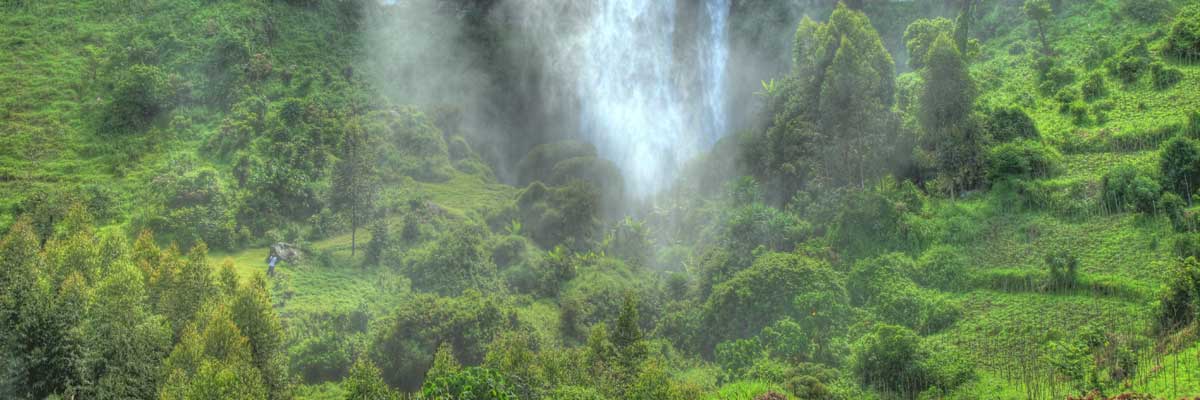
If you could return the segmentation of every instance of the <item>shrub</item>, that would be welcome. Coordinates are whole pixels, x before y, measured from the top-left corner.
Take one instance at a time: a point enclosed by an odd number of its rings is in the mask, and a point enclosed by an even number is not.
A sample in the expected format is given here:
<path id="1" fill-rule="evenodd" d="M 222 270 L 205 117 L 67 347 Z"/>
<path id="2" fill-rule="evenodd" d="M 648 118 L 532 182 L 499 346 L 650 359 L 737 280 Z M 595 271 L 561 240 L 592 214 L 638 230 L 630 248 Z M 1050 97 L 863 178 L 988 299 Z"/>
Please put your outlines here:
<path id="1" fill-rule="evenodd" d="M 1025 179 L 1049 177 L 1055 173 L 1061 160 L 1061 155 L 1054 148 L 1039 142 L 1024 140 L 1013 142 L 1005 143 L 991 149 L 988 154 L 987 161 L 988 178 L 993 182 L 1008 178 Z"/>
<path id="2" fill-rule="evenodd" d="M 1110 59 L 1107 64 L 1110 72 L 1126 83 L 1132 83 L 1137 81 L 1140 76 L 1150 64 L 1149 52 L 1147 44 L 1144 40 L 1140 40 L 1124 48 L 1114 59 Z"/>
<path id="3" fill-rule="evenodd" d="M 534 242 L 546 248 L 551 248 L 560 244 L 565 245 L 574 250 L 582 250 L 590 245 L 600 226 L 599 213 L 600 195 L 592 185 L 577 180 L 561 187 L 550 188 L 537 181 L 530 184 L 516 200 L 521 224 L 525 226 Z"/>
<path id="4" fill-rule="evenodd" d="M 155 66 L 138 64 L 122 71 L 113 84 L 112 99 L 108 102 L 102 123 L 104 131 L 108 133 L 123 133 L 139 130 L 145 127 L 159 114 L 170 109 L 173 104 L 173 90 L 168 75 Z"/>
<path id="5" fill-rule="evenodd" d="M 1166 46 L 1164 50 L 1166 54 L 1193 62 L 1200 58 L 1200 5 L 1193 4 L 1181 10 L 1177 16 L 1168 36 Z"/>
<path id="6" fill-rule="evenodd" d="M 1085 100 L 1090 101 L 1104 97 L 1107 93 L 1106 81 L 1103 75 L 1098 73 L 1091 73 L 1081 86 L 1082 93 Z"/>
<path id="7" fill-rule="evenodd" d="M 1068 112 L 1072 117 L 1072 122 L 1077 126 L 1085 125 L 1088 123 L 1089 109 L 1086 103 L 1081 100 L 1076 100 L 1068 105 Z"/>
<path id="8" fill-rule="evenodd" d="M 1161 192 L 1161 186 L 1153 179 L 1140 172 L 1135 166 L 1127 164 L 1123 164 L 1113 168 L 1102 178 L 1102 185 L 1105 205 L 1112 211 L 1116 212 L 1132 210 L 1149 213 L 1154 211 L 1154 206 Z"/>
<path id="9" fill-rule="evenodd" d="M 1175 137 L 1164 143 L 1160 156 L 1159 169 L 1164 185 L 1184 199 L 1189 199 L 1200 185 L 1200 145 L 1194 140 L 1182 137 Z"/>
<path id="10" fill-rule="evenodd" d="M 1053 290 L 1068 289 L 1075 288 L 1078 284 L 1078 259 L 1075 255 L 1065 251 L 1062 251 L 1046 255 L 1045 260 L 1049 275 L 1048 287 Z"/>
<path id="11" fill-rule="evenodd" d="M 1183 130 L 1182 133 L 1188 137 L 1194 139 L 1200 139 L 1200 111 L 1194 111 L 1189 114 L 1188 119 L 1188 123 Z"/>
<path id="12" fill-rule="evenodd" d="M 769 253 L 758 258 L 750 268 L 734 274 L 732 278 L 714 286 L 703 311 L 702 324 L 710 329 L 710 342 L 718 342 L 729 339 L 746 338 L 758 333 L 772 322 L 784 317 L 790 317 L 802 326 L 815 337 L 828 337 L 829 332 L 838 328 L 843 321 L 847 300 L 846 293 L 841 280 L 833 270 L 824 262 L 791 253 Z"/>
<path id="13" fill-rule="evenodd" d="M 444 344 L 454 349 L 454 357 L 463 364 L 478 365 L 483 361 L 487 343 L 502 330 L 509 326 L 510 319 L 515 317 L 495 302 L 474 291 L 468 291 L 463 297 L 447 298 L 428 295 L 417 295 L 399 305 L 392 316 L 382 321 L 372 340 L 370 356 L 383 372 L 384 380 L 394 387 L 409 391 L 417 389 L 433 362 L 433 356 L 437 348 Z"/>
<path id="14" fill-rule="evenodd" d="M 881 390 L 911 395 L 921 392 L 931 384 L 922 364 L 926 356 L 920 345 L 920 338 L 912 331 L 903 327 L 885 324 L 877 324 L 872 332 L 862 337 L 854 346 L 850 367 L 865 385 Z"/>
<path id="15" fill-rule="evenodd" d="M 1001 142 L 1005 142 L 1017 139 L 1036 139 L 1040 138 L 1040 134 L 1034 122 L 1022 108 L 1014 107 L 1003 107 L 995 109 L 988 115 L 987 124 L 987 129 L 995 140 Z"/>
<path id="16" fill-rule="evenodd" d="M 1170 280 L 1166 289 L 1160 296 L 1157 306 L 1157 316 L 1159 329 L 1164 332 L 1169 332 L 1189 324 L 1196 319 L 1200 310 L 1200 263 L 1192 256 L 1177 262 L 1173 267 Z"/>
<path id="17" fill-rule="evenodd" d="M 1152 81 L 1156 89 L 1163 90 L 1172 87 L 1183 79 L 1183 73 L 1178 69 L 1165 66 L 1162 62 L 1153 62 L 1150 66 Z"/>
<path id="18" fill-rule="evenodd" d="M 914 279 L 922 285 L 943 290 L 964 290 L 969 282 L 968 260 L 959 249 L 943 245 L 939 245 L 926 250 L 917 261 L 917 272 Z"/>
<path id="19" fill-rule="evenodd" d="M 1172 6 L 1169 0 L 1121 0 L 1118 7 L 1118 10 L 1122 16 L 1132 18 L 1138 21 L 1148 23 L 1161 21 L 1164 18 L 1171 12 Z"/>
<path id="20" fill-rule="evenodd" d="M 1073 68 L 1060 66 L 1055 65 L 1049 68 L 1045 73 L 1041 75 L 1041 89 L 1043 93 L 1052 93 L 1068 86 L 1075 82 L 1076 78 L 1076 72 Z"/>
<path id="21" fill-rule="evenodd" d="M 483 367 L 468 367 L 460 370 L 432 377 L 423 383 L 421 394 L 425 399 L 466 399 L 489 400 L 509 400 L 518 398 L 513 388 L 507 381 L 504 375 L 499 372 Z"/>
<path id="22" fill-rule="evenodd" d="M 464 223 L 455 226 L 444 234 L 436 241 L 419 248 L 411 250 L 403 259 L 403 270 L 412 281 L 414 289 L 449 294 L 459 292 L 465 288 L 492 288 L 495 272 L 495 265 L 491 263 L 490 256 L 486 246 L 486 229 L 476 224 Z"/>

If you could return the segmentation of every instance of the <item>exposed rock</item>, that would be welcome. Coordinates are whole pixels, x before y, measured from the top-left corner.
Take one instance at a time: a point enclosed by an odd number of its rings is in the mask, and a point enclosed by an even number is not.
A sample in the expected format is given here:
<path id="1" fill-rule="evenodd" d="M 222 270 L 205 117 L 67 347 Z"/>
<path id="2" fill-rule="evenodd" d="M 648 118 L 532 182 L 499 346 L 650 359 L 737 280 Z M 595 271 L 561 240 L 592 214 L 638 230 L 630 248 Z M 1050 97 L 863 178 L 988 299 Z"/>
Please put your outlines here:
<path id="1" fill-rule="evenodd" d="M 297 262 L 303 257 L 303 253 L 301 249 L 289 243 L 280 242 L 270 245 L 270 255 L 274 255 L 279 257 L 283 261 L 291 263 Z"/>

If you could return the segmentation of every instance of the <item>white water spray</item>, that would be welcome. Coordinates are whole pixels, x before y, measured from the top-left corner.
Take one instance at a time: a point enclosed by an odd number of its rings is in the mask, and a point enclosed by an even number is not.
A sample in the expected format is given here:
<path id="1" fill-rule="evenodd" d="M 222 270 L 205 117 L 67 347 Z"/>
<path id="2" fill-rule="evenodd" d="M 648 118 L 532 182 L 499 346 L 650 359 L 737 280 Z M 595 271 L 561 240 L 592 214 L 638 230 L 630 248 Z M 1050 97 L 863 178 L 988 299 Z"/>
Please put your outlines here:
<path id="1" fill-rule="evenodd" d="M 640 197 L 650 195 L 668 185 L 683 162 L 709 147 L 726 132 L 725 72 L 729 54 L 727 46 L 727 20 L 731 0 L 678 0 L 584 0 L 565 0 L 585 3 L 569 9 L 586 14 L 570 16 L 582 24 L 563 23 L 560 17 L 563 7 L 545 6 L 546 2 L 528 0 L 524 12 L 526 29 L 537 32 L 534 36 L 553 36 L 557 40 L 547 44 L 547 70 L 559 75 L 558 81 L 569 85 L 580 107 L 580 133 L 597 146 L 601 156 L 616 163 L 625 177 L 627 193 Z M 688 13 L 680 13 L 681 7 L 699 7 Z M 694 27 L 682 33 L 680 26 Z M 683 15 L 693 18 L 681 21 Z"/>

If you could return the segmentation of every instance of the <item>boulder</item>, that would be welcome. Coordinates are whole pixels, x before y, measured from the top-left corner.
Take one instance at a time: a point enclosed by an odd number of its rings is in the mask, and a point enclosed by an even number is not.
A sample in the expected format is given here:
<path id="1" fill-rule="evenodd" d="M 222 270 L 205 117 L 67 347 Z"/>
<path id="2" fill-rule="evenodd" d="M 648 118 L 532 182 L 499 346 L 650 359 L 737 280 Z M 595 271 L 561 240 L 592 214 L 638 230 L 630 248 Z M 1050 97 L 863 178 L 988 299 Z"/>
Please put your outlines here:
<path id="1" fill-rule="evenodd" d="M 291 263 L 298 262 L 303 256 L 302 250 L 298 247 L 288 243 L 281 242 L 270 245 L 270 255 L 278 256 L 283 261 Z"/>

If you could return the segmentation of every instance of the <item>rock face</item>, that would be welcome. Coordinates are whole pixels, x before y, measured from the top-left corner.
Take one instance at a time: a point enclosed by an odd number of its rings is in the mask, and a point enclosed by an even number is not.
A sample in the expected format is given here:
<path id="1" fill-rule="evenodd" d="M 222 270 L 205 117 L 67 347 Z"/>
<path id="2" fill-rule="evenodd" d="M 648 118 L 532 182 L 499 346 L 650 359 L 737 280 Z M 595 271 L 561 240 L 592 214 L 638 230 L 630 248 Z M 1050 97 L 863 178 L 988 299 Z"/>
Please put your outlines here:
<path id="1" fill-rule="evenodd" d="M 271 245 L 270 248 L 270 255 L 274 255 L 279 257 L 283 261 L 291 263 L 299 261 L 303 257 L 303 252 L 297 247 L 288 243 L 279 242 Z"/>

